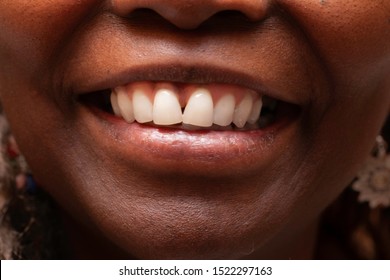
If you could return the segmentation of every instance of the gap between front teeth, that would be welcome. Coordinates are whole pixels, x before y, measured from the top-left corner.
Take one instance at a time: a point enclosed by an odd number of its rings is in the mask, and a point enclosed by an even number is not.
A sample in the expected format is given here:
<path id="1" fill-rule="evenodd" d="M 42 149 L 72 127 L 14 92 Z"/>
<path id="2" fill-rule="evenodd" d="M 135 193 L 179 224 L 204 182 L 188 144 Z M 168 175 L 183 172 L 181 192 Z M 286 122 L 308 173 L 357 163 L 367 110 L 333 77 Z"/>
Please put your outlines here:
<path id="1" fill-rule="evenodd" d="M 139 123 L 145 123 L 152 122 L 157 125 L 173 125 L 181 123 L 201 127 L 210 127 L 214 124 L 224 127 L 233 124 L 242 129 L 247 123 L 254 124 L 259 120 L 262 107 L 262 97 L 252 90 L 239 88 L 234 86 L 217 85 L 209 86 L 205 85 L 199 86 L 190 86 L 180 92 L 173 86 L 167 83 L 153 85 L 146 83 L 137 83 L 127 86 L 121 86 L 114 89 L 111 93 L 110 99 L 114 114 L 122 118 L 129 123 L 136 121 Z"/>

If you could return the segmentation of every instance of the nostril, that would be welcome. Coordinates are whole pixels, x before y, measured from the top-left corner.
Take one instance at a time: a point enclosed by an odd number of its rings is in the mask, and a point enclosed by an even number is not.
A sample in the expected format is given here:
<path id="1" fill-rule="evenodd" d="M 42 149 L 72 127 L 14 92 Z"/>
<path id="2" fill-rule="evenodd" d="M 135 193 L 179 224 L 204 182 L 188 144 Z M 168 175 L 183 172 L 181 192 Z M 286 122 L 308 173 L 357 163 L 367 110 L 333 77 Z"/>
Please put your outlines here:
<path id="1" fill-rule="evenodd" d="M 239 11 L 233 10 L 224 10 L 226 11 L 221 11 L 216 13 L 209 18 L 203 23 L 206 24 L 210 24 L 223 25 L 228 28 L 226 29 L 232 30 L 236 29 L 236 28 L 241 26 L 244 24 L 252 25 L 252 22 L 246 15 Z"/>
<path id="2" fill-rule="evenodd" d="M 203 23 L 206 19 L 210 17 L 209 15 L 201 15 L 203 20 L 199 20 L 199 17 L 187 17 L 184 15 L 176 15 L 174 10 L 167 13 L 162 13 L 155 9 L 147 8 L 137 8 L 130 13 L 122 16 L 122 17 L 126 18 L 143 25 L 143 26 L 148 25 L 148 26 L 152 25 L 156 25 L 165 24 L 161 22 L 164 21 L 180 29 L 189 30 L 195 29 Z"/>
<path id="3" fill-rule="evenodd" d="M 200 24 L 196 28 L 202 31 L 211 32 L 234 32 L 236 31 L 241 32 L 245 31 L 249 29 L 256 28 L 256 26 L 246 15 L 241 12 L 233 10 L 227 10 L 218 12 L 211 16 Z M 164 26 L 178 28 L 178 27 L 171 22 L 166 20 L 159 14 L 155 11 L 151 9 L 147 8 L 138 8 L 131 13 L 121 17 L 125 19 L 131 21 L 134 26 L 141 26 L 151 28 L 163 28 Z M 190 30 L 194 30 L 195 28 L 187 28 Z"/>
<path id="4" fill-rule="evenodd" d="M 122 17 L 127 16 L 139 9 L 148 9 L 152 10 L 166 20 L 170 22 L 177 27 L 181 29 L 195 29 L 210 18 L 217 14 L 222 15 L 225 14 L 220 12 L 228 12 L 232 11 L 237 12 L 251 21 L 261 21 L 268 14 L 270 0 L 185 0 L 187 1 L 179 0 L 122 0 L 112 0 L 111 3 L 113 12 Z"/>
<path id="5" fill-rule="evenodd" d="M 155 11 L 149 8 L 137 8 L 130 13 L 122 15 L 120 16 L 122 17 L 133 21 L 143 26 L 146 25 L 155 24 L 159 24 L 163 18 Z"/>

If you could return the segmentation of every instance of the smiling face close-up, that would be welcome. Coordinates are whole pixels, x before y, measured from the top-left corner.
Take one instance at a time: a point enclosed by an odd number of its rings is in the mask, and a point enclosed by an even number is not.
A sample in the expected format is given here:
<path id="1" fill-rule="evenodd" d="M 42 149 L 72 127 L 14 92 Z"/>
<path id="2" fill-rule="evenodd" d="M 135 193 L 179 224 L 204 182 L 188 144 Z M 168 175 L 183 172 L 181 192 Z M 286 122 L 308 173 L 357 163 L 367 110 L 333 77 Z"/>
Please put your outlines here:
<path id="1" fill-rule="evenodd" d="M 0 98 L 13 133 L 37 181 L 69 215 L 70 236 L 75 240 L 93 240 L 90 245 L 111 252 L 113 257 L 156 258 L 309 258 L 313 255 L 317 224 L 321 214 L 351 182 L 369 153 L 389 111 L 390 101 L 390 1 L 247 0 L 205 1 L 114 0 L 50 1 L 2 0 L 0 7 Z"/>

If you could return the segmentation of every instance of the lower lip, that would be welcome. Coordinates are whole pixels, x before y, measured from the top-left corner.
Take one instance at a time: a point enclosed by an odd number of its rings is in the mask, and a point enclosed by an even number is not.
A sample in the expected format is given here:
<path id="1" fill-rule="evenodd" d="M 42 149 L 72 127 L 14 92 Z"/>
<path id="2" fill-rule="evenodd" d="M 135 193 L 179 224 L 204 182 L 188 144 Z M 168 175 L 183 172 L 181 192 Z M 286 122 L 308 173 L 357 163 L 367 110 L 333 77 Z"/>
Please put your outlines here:
<path id="1" fill-rule="evenodd" d="M 256 171 L 260 166 L 269 164 L 282 152 L 284 147 L 294 135 L 299 114 L 292 112 L 279 117 L 270 125 L 263 129 L 244 131 L 184 130 L 145 125 L 136 123 L 129 124 L 122 119 L 93 107 L 82 106 L 82 111 L 94 139 L 101 144 L 101 149 L 108 151 L 118 161 L 122 161 L 130 166 L 137 167 L 157 173 L 166 172 L 184 173 L 193 175 L 224 176 L 245 172 Z"/>

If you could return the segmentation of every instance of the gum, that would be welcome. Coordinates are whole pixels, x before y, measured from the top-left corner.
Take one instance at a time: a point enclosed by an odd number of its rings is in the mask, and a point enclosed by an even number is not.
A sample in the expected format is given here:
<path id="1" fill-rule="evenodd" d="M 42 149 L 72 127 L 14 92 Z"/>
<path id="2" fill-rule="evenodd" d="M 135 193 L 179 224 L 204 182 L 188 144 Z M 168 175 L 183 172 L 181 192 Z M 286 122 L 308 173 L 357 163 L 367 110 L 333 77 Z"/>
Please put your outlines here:
<path id="1" fill-rule="evenodd" d="M 179 83 L 157 82 L 134 82 L 136 83 L 131 83 L 124 86 L 117 87 L 115 90 L 116 91 L 121 88 L 126 90 L 127 94 L 131 96 L 136 89 L 141 89 L 143 92 L 150 100 L 153 103 L 156 92 L 161 89 L 168 89 L 176 93 L 178 97 L 181 107 L 184 108 L 188 102 L 189 99 L 195 90 L 202 88 L 207 89 L 210 93 L 212 97 L 214 106 L 225 94 L 232 94 L 235 99 L 236 106 L 241 102 L 245 95 L 249 93 L 252 97 L 253 103 L 261 97 L 261 95 L 255 91 L 247 88 L 241 87 L 235 85 L 223 84 L 187 84 Z"/>

